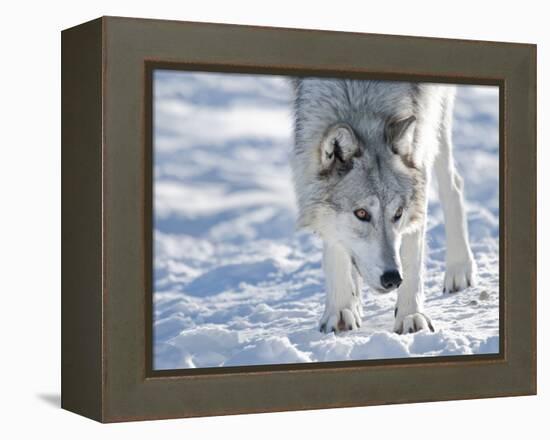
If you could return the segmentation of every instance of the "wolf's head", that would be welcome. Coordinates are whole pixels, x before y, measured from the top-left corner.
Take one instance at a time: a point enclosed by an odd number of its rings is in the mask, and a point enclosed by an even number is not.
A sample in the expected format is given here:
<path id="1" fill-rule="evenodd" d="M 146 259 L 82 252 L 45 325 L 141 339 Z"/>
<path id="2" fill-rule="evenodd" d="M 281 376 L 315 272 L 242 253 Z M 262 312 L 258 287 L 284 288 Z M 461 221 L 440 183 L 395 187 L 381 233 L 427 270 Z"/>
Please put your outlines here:
<path id="1" fill-rule="evenodd" d="M 403 234 L 421 226 L 424 220 L 426 181 L 425 168 L 415 158 L 415 135 L 417 122 L 414 110 L 414 96 L 408 85 L 367 81 L 329 80 L 303 80 L 297 84 L 296 115 L 296 144 L 293 165 L 296 189 L 299 203 L 301 225 L 318 232 L 324 240 L 337 242 L 347 250 L 354 265 L 370 287 L 379 292 L 390 292 L 402 283 L 402 267 L 399 250 Z"/>

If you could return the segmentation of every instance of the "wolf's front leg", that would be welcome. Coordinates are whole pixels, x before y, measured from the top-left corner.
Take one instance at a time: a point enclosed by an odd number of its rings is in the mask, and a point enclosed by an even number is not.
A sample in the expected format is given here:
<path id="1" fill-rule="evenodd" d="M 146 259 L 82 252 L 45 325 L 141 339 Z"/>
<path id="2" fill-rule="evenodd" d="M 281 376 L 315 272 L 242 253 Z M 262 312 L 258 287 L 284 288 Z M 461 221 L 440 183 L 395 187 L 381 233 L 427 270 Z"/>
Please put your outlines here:
<path id="1" fill-rule="evenodd" d="M 361 279 L 352 263 L 350 255 L 338 244 L 325 242 L 323 250 L 323 266 L 325 274 L 326 284 L 326 301 L 325 310 L 320 322 L 320 331 L 325 333 L 336 332 L 356 329 L 361 326 L 362 319 L 361 290 Z"/>
<path id="2" fill-rule="evenodd" d="M 403 281 L 398 290 L 398 297 L 395 309 L 395 314 L 394 331 L 399 334 L 411 333 L 425 329 L 434 330 L 431 320 L 424 312 L 423 304 L 424 300 L 423 283 L 423 263 L 424 241 L 424 226 L 417 231 L 403 236 L 403 240 L 401 246 L 401 258 L 403 269 Z"/>

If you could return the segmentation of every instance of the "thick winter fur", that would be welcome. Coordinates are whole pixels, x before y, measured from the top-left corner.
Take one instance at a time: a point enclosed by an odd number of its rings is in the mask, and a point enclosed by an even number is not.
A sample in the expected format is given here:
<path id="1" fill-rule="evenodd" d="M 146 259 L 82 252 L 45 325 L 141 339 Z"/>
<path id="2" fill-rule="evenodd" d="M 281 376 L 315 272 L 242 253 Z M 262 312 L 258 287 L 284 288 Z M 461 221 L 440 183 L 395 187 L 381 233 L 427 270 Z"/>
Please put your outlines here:
<path id="1" fill-rule="evenodd" d="M 427 206 L 426 193 L 433 166 L 438 180 L 439 193 L 444 212 L 447 241 L 447 264 L 443 288 L 451 293 L 466 288 L 474 282 L 476 268 L 469 245 L 462 191 L 462 181 L 453 164 L 451 136 L 454 86 L 398 82 L 307 78 L 294 80 L 295 96 L 295 144 L 292 159 L 292 166 L 299 211 L 299 224 L 319 234 L 324 242 L 323 268 L 325 272 L 327 293 L 325 310 L 320 323 L 320 330 L 326 332 L 356 329 L 361 326 L 361 293 L 363 280 L 372 290 L 383 293 L 398 289 L 394 331 L 404 333 L 434 328 L 423 308 L 423 255 Z"/>

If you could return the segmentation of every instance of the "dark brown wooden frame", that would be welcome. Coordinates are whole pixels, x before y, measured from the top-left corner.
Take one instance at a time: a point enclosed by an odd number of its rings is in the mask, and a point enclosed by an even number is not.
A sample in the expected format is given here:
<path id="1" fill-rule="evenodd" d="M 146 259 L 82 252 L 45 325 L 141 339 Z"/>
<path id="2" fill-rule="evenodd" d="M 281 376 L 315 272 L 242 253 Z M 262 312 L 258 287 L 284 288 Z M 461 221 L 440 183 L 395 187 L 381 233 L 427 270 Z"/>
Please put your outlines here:
<path id="1" fill-rule="evenodd" d="M 532 45 L 286 29 L 105 17 L 62 32 L 62 407 L 103 422 L 258 412 L 534 394 L 536 390 L 536 46 Z M 397 360 L 339 362 L 161 371 L 151 369 L 151 188 L 151 72 L 154 68 L 389 79 L 496 85 L 500 86 L 500 219 L 501 354 Z"/>

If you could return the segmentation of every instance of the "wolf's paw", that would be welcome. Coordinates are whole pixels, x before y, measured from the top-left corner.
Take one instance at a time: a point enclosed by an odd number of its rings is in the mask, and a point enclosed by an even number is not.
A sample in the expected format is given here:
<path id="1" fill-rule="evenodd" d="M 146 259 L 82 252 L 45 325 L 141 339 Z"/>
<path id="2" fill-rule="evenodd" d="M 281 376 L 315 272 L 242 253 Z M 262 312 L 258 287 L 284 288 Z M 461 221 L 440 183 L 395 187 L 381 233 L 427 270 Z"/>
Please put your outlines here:
<path id="1" fill-rule="evenodd" d="M 454 293 L 475 285 L 477 268 L 475 262 L 471 256 L 456 263 L 447 263 L 444 281 L 443 291 L 449 293 Z"/>
<path id="2" fill-rule="evenodd" d="M 358 329 L 361 325 L 362 321 L 361 314 L 361 306 L 359 302 L 357 302 L 341 309 L 327 307 L 320 321 L 319 330 L 324 333 L 338 332 Z"/>
<path id="3" fill-rule="evenodd" d="M 401 334 L 414 333 L 418 331 L 428 329 L 432 332 L 434 332 L 434 327 L 430 318 L 426 314 L 419 312 L 403 315 L 397 315 L 395 320 L 394 327 L 394 333 Z"/>

